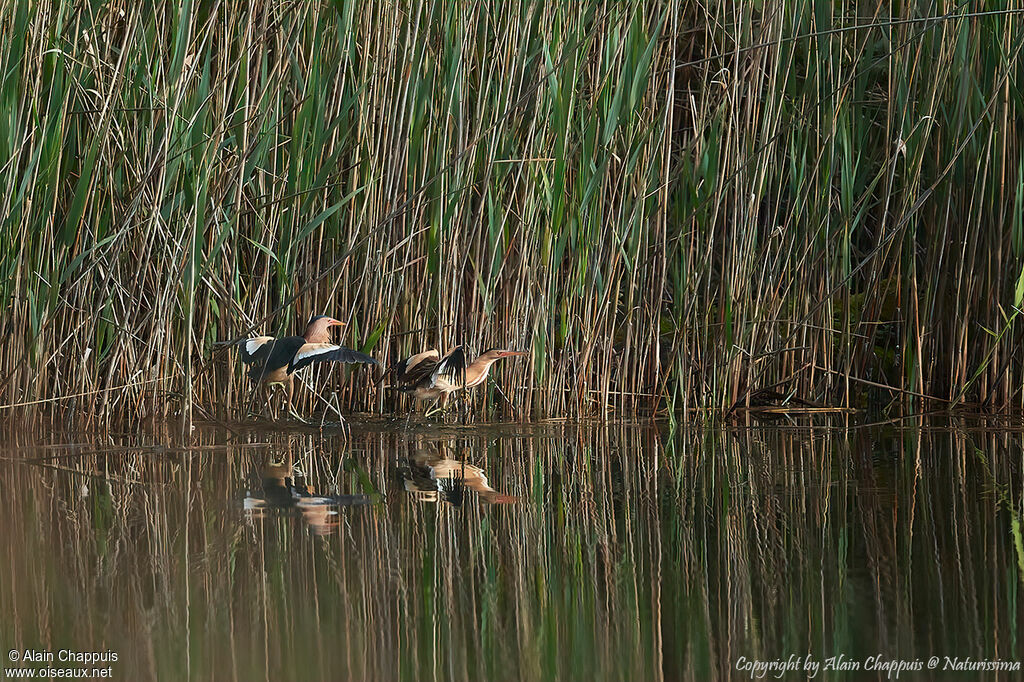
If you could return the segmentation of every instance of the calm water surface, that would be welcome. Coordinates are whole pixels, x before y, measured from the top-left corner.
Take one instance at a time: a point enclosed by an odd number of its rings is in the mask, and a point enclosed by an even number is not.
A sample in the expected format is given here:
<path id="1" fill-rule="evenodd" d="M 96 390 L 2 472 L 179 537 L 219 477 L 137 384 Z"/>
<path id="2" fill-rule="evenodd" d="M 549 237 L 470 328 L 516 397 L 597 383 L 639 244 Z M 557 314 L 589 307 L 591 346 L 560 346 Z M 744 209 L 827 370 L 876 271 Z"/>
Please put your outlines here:
<path id="1" fill-rule="evenodd" d="M 5 649 L 116 651 L 112 678 L 124 680 L 450 680 L 749 679 L 737 662 L 800 656 L 926 660 L 931 656 L 1023 660 L 1022 433 L 970 423 L 910 424 L 845 428 L 830 424 L 674 431 L 652 425 L 435 425 L 353 420 L 352 432 L 208 425 L 183 438 L 175 427 L 103 434 L 63 433 L 37 427 L 14 429 L 0 446 L 0 540 L 7 549 L 0 588 L 0 635 Z M 1020 679 L 1021 673 L 946 673 L 903 673 L 898 679 Z M 885 672 L 820 672 L 816 679 L 886 679 Z"/>

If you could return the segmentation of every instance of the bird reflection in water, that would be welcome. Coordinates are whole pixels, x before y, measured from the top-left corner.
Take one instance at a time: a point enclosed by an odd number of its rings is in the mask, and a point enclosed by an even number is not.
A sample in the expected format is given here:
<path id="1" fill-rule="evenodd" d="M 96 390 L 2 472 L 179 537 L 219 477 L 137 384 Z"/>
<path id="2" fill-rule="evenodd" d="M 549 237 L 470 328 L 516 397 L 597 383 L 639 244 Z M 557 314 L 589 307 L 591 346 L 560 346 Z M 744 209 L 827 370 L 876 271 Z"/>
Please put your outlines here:
<path id="1" fill-rule="evenodd" d="M 258 519 L 297 512 L 313 534 L 322 536 L 332 534 L 340 525 L 339 507 L 367 504 L 371 501 L 367 495 L 338 495 L 318 496 L 311 485 L 307 483 L 303 474 L 294 467 L 291 453 L 286 458 L 278 460 L 269 457 L 258 474 L 253 474 L 254 481 L 244 500 L 244 509 L 249 519 Z"/>
<path id="2" fill-rule="evenodd" d="M 481 500 L 493 504 L 507 504 L 517 502 L 518 498 L 504 494 L 492 488 L 482 468 L 447 456 L 445 444 L 441 441 L 429 442 L 417 440 L 410 455 L 406 458 L 405 465 L 399 468 L 399 475 L 405 490 L 411 494 L 415 500 L 422 502 L 443 502 L 458 508 L 465 502 L 467 491 L 475 492 Z"/>

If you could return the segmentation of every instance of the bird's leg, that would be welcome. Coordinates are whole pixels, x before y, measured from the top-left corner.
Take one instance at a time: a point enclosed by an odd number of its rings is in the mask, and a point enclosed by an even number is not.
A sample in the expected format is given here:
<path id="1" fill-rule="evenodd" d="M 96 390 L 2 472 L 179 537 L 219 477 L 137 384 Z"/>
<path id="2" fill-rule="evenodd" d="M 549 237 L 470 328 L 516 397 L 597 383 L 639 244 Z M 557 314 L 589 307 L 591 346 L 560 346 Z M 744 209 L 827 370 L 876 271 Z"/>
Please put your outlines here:
<path id="1" fill-rule="evenodd" d="M 287 389 L 287 399 L 289 415 L 303 423 L 310 423 L 304 418 L 298 414 L 293 405 L 292 400 L 294 389 L 294 385 L 293 381 L 289 381 Z"/>
<path id="2" fill-rule="evenodd" d="M 277 386 L 273 383 L 268 383 L 263 385 L 263 389 L 265 398 L 265 404 L 262 416 L 276 421 L 277 415 L 274 401 Z"/>
<path id="3" fill-rule="evenodd" d="M 284 396 L 279 395 L 284 393 L 284 386 L 281 384 L 276 384 L 275 394 L 278 394 L 278 405 L 275 409 L 274 415 L 275 421 L 278 417 L 279 413 L 279 408 L 282 407 L 285 402 Z"/>
<path id="4" fill-rule="evenodd" d="M 442 393 L 433 406 L 424 416 L 427 417 L 437 414 L 443 414 L 446 408 L 449 397 L 447 393 Z"/>
<path id="5" fill-rule="evenodd" d="M 276 421 L 277 417 L 277 409 L 274 402 L 278 387 L 276 383 L 266 384 L 267 396 L 267 403 L 270 413 L 270 418 Z"/>
<path id="6" fill-rule="evenodd" d="M 434 415 L 443 411 L 442 398 L 438 398 L 429 408 L 425 410 L 424 414 L 424 418 L 428 418 Z"/>
<path id="7" fill-rule="evenodd" d="M 260 381 L 253 390 L 253 397 L 249 402 L 249 409 L 246 416 L 253 417 L 267 418 L 270 407 L 270 394 L 268 386 Z M 257 393 L 263 396 L 263 400 L 260 408 L 258 412 L 254 404 Z"/>
<path id="8" fill-rule="evenodd" d="M 262 390 L 265 398 L 263 416 L 266 417 L 272 417 L 273 413 L 272 396 L 272 389 L 273 385 L 269 385 L 263 384 Z"/>

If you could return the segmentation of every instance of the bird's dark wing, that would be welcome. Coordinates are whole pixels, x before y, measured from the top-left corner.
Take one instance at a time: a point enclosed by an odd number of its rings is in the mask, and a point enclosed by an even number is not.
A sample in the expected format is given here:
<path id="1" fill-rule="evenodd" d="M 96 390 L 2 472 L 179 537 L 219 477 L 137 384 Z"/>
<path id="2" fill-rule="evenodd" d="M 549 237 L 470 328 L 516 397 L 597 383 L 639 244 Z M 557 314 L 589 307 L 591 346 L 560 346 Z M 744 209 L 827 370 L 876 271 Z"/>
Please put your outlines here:
<path id="1" fill-rule="evenodd" d="M 439 362 L 435 359 L 426 359 L 412 367 L 403 368 L 402 373 L 396 372 L 399 383 L 400 390 L 411 390 L 415 388 L 424 381 L 428 380 Z"/>
<path id="2" fill-rule="evenodd" d="M 375 359 L 366 354 L 345 347 L 327 343 L 306 343 L 297 350 L 290 362 L 288 370 L 290 374 L 315 362 L 333 362 L 370 364 L 375 365 L 379 364 Z"/>
<path id="3" fill-rule="evenodd" d="M 386 374 L 393 374 L 400 389 L 413 387 L 423 379 L 431 374 L 441 356 L 436 350 L 427 350 L 405 358 L 392 365 Z"/>
<path id="4" fill-rule="evenodd" d="M 245 364 L 251 364 L 257 361 L 261 361 L 265 359 L 269 353 L 275 337 L 265 336 L 254 337 L 236 342 L 240 350 L 240 359 Z"/>
<path id="5" fill-rule="evenodd" d="M 267 339 L 250 353 L 249 348 L 254 348 L 255 344 L 247 349 L 246 342 L 241 344 L 243 353 L 243 361 L 250 365 L 249 376 L 255 380 L 260 380 L 275 371 L 289 366 L 290 362 L 297 352 L 305 343 L 304 338 L 299 336 L 291 336 L 282 338 L 261 337 Z"/>
<path id="6" fill-rule="evenodd" d="M 438 378 L 441 378 L 450 383 L 459 385 L 464 382 L 465 374 L 467 365 L 466 358 L 463 346 L 458 346 L 450 352 L 443 358 L 437 364 L 430 376 L 430 386 L 435 385 Z"/>

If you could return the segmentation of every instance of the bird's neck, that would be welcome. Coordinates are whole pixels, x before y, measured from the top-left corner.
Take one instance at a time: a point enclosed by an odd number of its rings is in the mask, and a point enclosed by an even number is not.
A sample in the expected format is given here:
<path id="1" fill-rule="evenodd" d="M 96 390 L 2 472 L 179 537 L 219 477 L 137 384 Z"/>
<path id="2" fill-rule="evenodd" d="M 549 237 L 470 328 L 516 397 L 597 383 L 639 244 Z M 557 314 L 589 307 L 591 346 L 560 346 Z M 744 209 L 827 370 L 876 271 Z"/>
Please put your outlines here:
<path id="1" fill-rule="evenodd" d="M 497 359 L 485 359 L 481 358 L 476 360 L 466 368 L 465 379 L 467 388 L 475 386 L 483 382 L 486 378 L 492 365 Z"/>
<path id="2" fill-rule="evenodd" d="M 304 338 L 307 343 L 331 343 L 331 338 L 328 327 L 318 324 L 314 324 L 307 327 Z"/>

